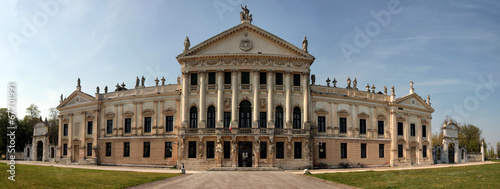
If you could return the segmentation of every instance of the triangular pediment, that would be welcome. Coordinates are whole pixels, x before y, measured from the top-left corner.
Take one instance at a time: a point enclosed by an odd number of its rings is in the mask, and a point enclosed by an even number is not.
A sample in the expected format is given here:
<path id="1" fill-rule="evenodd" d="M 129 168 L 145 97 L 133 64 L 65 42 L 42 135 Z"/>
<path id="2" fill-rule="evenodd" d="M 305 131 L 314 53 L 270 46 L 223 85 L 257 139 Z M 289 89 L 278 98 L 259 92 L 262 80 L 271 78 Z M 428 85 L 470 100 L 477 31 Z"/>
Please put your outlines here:
<path id="1" fill-rule="evenodd" d="M 62 101 L 58 107 L 57 108 L 59 109 L 64 107 L 68 107 L 77 105 L 84 104 L 94 103 L 96 100 L 96 99 L 88 94 L 84 93 L 80 91 L 77 90 L 72 93 L 72 94 Z"/>
<path id="2" fill-rule="evenodd" d="M 411 94 L 409 94 L 400 98 L 396 99 L 397 100 L 393 103 L 396 104 L 401 105 L 407 107 L 411 107 L 413 108 L 426 110 L 432 112 L 435 110 L 423 100 L 420 96 L 415 93 Z"/>
<path id="3" fill-rule="evenodd" d="M 202 57 L 216 57 L 247 56 L 278 57 L 308 60 L 312 63 L 314 57 L 305 51 L 278 37 L 258 27 L 248 23 L 242 23 L 211 38 L 185 51 L 177 56 L 178 61 L 179 60 Z"/>

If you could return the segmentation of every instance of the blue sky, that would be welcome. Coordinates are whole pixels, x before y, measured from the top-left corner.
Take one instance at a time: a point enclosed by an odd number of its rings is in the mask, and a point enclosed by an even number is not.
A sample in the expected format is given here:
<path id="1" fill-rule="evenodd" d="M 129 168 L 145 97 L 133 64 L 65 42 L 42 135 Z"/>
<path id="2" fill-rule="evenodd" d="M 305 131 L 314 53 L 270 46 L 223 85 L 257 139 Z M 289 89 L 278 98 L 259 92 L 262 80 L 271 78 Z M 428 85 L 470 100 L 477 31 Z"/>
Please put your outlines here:
<path id="1" fill-rule="evenodd" d="M 253 16 L 253 24 L 268 31 L 297 46 L 301 46 L 303 36 L 307 36 L 309 43 L 309 53 L 316 57 L 310 72 L 316 75 L 317 83 L 324 84 L 327 77 L 337 78 L 339 87 L 345 87 L 347 77 L 358 78 L 359 88 L 364 89 L 365 83 L 374 84 L 378 90 L 395 85 L 397 98 L 408 94 L 411 79 L 415 82 L 416 93 L 425 98 L 430 93 L 433 109 L 432 132 L 438 132 L 446 115 L 461 121 L 474 124 L 481 128 L 488 142 L 494 144 L 499 140 L 500 126 L 498 120 L 500 101 L 500 1 L 330 1 L 251 1 L 229 0 L 181 1 L 61 1 L 46 7 L 52 0 L 21 1 L 3 0 L 0 4 L 0 81 L 0 97 L 6 99 L 8 81 L 17 81 L 19 114 L 24 116 L 26 107 L 33 103 L 39 106 L 43 116 L 48 116 L 48 108 L 58 106 L 60 94 L 69 95 L 74 91 L 77 78 L 81 78 L 83 91 L 94 95 L 96 86 L 100 86 L 102 92 L 105 85 L 113 91 L 116 84 L 124 82 L 129 86 L 134 86 L 136 76 L 146 76 L 146 85 L 154 85 L 154 78 L 164 76 L 168 83 L 175 83 L 181 69 L 175 58 L 183 49 L 184 38 L 188 35 L 193 46 L 239 23 L 240 4 L 247 4 Z M 383 22 L 378 21 L 374 14 L 389 13 L 391 18 L 382 17 Z M 6 100 L 0 100 L 0 107 L 6 107 Z M 366 35 L 366 40 L 358 40 L 360 35 Z M 347 56 L 343 50 L 352 54 Z"/>

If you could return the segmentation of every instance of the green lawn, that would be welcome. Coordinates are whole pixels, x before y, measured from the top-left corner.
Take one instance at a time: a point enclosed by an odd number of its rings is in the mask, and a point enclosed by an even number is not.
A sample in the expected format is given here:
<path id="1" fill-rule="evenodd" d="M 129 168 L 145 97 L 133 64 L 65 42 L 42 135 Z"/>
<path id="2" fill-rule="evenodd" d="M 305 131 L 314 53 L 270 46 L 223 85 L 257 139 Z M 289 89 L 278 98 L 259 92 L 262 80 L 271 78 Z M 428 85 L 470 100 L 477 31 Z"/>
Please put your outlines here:
<path id="1" fill-rule="evenodd" d="M 0 163 L 0 188 L 123 188 L 164 179 L 180 175 L 181 174 L 167 173 L 143 173 L 119 171 L 109 171 L 71 168 L 66 168 L 16 164 L 16 173 L 15 182 L 7 179 L 10 173 L 6 171 L 9 167 L 4 163 Z"/>
<path id="2" fill-rule="evenodd" d="M 364 172 L 338 173 L 313 174 L 312 176 L 326 180 L 363 188 L 500 188 L 500 163 L 496 163 L 495 164 L 442 168 L 428 169 L 393 171 L 384 171 L 376 172 L 372 171 Z"/>

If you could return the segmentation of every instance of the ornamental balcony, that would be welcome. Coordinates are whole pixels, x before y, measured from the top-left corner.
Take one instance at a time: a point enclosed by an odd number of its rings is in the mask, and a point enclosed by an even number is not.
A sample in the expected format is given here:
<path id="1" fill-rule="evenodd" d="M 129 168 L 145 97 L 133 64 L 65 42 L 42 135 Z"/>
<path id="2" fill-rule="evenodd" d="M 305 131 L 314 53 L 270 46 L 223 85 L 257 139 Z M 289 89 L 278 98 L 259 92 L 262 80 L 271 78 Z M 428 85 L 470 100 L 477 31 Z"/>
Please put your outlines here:
<path id="1" fill-rule="evenodd" d="M 181 128 L 180 135 L 187 136 L 198 136 L 202 135 L 203 136 L 233 135 L 248 136 L 263 135 L 272 136 L 270 135 L 277 136 L 307 136 L 311 133 L 303 129 L 288 129 L 266 128 L 231 128 L 233 129 L 225 128 Z"/>

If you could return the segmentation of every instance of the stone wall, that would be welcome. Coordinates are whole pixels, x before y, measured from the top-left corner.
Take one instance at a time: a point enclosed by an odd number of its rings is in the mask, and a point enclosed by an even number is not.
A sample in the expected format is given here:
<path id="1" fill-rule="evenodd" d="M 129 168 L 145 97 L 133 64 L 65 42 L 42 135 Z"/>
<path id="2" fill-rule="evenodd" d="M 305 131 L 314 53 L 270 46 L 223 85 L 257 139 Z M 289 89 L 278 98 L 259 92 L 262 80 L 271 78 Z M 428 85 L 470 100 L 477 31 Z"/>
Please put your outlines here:
<path id="1" fill-rule="evenodd" d="M 175 166 L 177 162 L 177 138 L 124 138 L 120 139 L 101 139 L 99 142 L 99 164 L 126 165 L 156 165 L 171 166 Z M 165 142 L 172 142 L 172 158 L 165 158 Z M 143 157 L 144 142 L 150 142 L 150 157 Z M 130 142 L 130 152 L 129 157 L 124 157 L 124 142 Z M 106 156 L 106 143 L 111 141 L 111 156 Z"/>
<path id="2" fill-rule="evenodd" d="M 468 154 L 466 155 L 467 159 L 467 162 L 482 162 L 482 154 L 478 153 L 480 154 Z"/>

